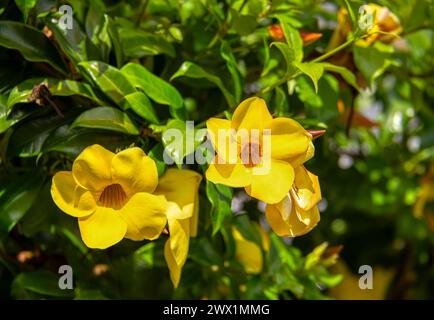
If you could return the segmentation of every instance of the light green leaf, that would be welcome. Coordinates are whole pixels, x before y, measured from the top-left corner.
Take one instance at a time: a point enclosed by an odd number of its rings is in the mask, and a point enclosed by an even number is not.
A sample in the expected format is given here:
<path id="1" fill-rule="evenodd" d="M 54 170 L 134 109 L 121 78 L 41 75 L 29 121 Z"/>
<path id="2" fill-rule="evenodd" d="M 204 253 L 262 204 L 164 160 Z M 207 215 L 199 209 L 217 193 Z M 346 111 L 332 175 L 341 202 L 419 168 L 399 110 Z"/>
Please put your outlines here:
<path id="1" fill-rule="evenodd" d="M 79 116 L 77 118 L 72 125 L 72 128 L 77 127 L 81 127 L 114 131 L 132 135 L 138 135 L 139 131 L 127 114 L 117 109 L 110 107 L 96 107 L 98 108 L 93 108 L 84 112 Z"/>
<path id="2" fill-rule="evenodd" d="M 322 76 L 324 71 L 324 67 L 319 63 L 309 63 L 294 62 L 294 64 L 299 70 L 305 74 L 310 77 L 313 82 L 315 88 L 316 94 L 318 91 L 318 82 L 321 77 Z"/>
<path id="3" fill-rule="evenodd" d="M 175 57 L 175 50 L 172 44 L 165 39 L 161 36 L 150 33 L 140 30 L 131 29 L 127 28 L 123 28 L 119 30 L 120 39 L 120 43 L 122 44 L 125 55 L 130 58 L 141 58 L 143 57 L 161 54 L 165 54 L 171 57 Z"/>
<path id="4" fill-rule="evenodd" d="M 242 89 L 242 77 L 237 65 L 237 63 L 230 46 L 228 42 L 223 41 L 220 49 L 220 53 L 222 57 L 226 62 L 226 65 L 231 75 L 233 87 L 234 97 L 237 102 L 241 101 Z"/>
<path id="5" fill-rule="evenodd" d="M 125 96 L 132 93 L 136 92 L 135 88 L 121 72 L 116 68 L 104 63 L 96 61 L 84 61 L 79 63 L 79 67 L 83 73 L 87 74 L 105 95 L 118 105 L 122 107 L 122 104 Z"/>
<path id="6" fill-rule="evenodd" d="M 141 92 L 136 92 L 125 96 L 125 100 L 123 105 L 125 109 L 131 108 L 135 113 L 144 119 L 149 121 L 151 123 L 158 124 L 159 120 L 157 114 L 156 114 L 151 102 L 145 94 Z"/>
<path id="7" fill-rule="evenodd" d="M 300 34 L 298 30 L 291 26 L 291 20 L 287 17 L 282 15 L 278 15 L 277 18 L 279 19 L 281 27 L 285 36 L 285 39 L 289 47 L 292 51 L 294 56 L 293 55 L 293 60 L 300 63 L 303 59 L 303 41 Z"/>
<path id="8" fill-rule="evenodd" d="M 122 74 L 136 87 L 144 91 L 146 95 L 156 102 L 161 104 L 168 105 L 176 109 L 182 108 L 183 104 L 183 99 L 177 89 L 167 82 L 155 75 L 139 64 L 129 63 L 121 69 Z"/>
<path id="9" fill-rule="evenodd" d="M 354 74 L 351 71 L 344 67 L 338 66 L 328 63 L 321 63 L 321 64 L 324 68 L 324 70 L 329 71 L 331 71 L 340 74 L 345 81 L 359 91 L 360 91 L 359 87 L 358 87 L 356 78 Z"/>

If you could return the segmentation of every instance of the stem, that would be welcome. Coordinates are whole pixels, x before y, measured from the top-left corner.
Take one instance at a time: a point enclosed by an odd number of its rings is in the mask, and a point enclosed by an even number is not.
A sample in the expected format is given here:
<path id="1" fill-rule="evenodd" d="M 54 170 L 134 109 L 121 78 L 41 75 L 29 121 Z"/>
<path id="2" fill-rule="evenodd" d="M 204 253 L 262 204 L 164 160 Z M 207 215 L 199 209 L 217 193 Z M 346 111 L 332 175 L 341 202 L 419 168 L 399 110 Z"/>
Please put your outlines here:
<path id="1" fill-rule="evenodd" d="M 313 63 L 322 61 L 337 53 L 342 50 L 357 40 L 353 38 L 348 40 L 344 43 L 330 51 L 309 62 Z M 262 89 L 257 93 L 259 94 L 263 94 L 268 92 L 281 85 L 290 80 L 295 78 L 301 74 L 303 73 L 299 71 L 296 71 L 296 72 L 290 75 L 285 77 L 269 87 Z"/>
<path id="2" fill-rule="evenodd" d="M 142 20 L 145 15 L 146 11 L 149 1 L 147 0 L 143 0 L 143 1 L 139 9 L 139 13 L 138 17 L 136 21 L 136 27 L 139 27 Z"/>
<path id="3" fill-rule="evenodd" d="M 312 63 L 319 62 L 320 62 L 326 59 L 342 50 L 353 43 L 356 40 L 353 38 L 348 40 L 339 46 L 315 59 L 311 61 Z"/>

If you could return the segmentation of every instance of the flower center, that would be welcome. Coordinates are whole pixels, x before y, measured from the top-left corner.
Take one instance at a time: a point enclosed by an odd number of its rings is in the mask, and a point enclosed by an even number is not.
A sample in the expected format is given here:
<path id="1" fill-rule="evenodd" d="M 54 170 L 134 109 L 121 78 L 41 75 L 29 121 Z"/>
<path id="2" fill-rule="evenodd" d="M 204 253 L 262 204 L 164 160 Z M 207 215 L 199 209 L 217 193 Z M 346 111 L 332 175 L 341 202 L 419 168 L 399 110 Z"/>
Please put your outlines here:
<path id="1" fill-rule="evenodd" d="M 258 143 L 246 143 L 241 149 L 240 157 L 242 162 L 245 166 L 250 168 L 260 164 L 262 157 L 262 148 L 260 144 Z"/>
<path id="2" fill-rule="evenodd" d="M 98 202 L 100 206 L 116 209 L 120 209 L 125 203 L 127 199 L 127 196 L 120 184 L 113 184 L 106 187 L 101 194 Z"/>

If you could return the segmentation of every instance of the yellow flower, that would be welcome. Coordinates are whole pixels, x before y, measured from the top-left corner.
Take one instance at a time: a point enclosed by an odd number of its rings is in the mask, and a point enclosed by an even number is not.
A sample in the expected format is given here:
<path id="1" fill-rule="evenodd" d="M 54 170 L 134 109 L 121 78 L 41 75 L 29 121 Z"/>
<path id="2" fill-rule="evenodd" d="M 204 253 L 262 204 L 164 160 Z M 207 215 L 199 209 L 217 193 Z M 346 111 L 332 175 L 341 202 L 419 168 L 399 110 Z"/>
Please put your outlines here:
<path id="1" fill-rule="evenodd" d="M 252 241 L 246 240 L 238 230 L 233 226 L 232 232 L 235 242 L 235 249 L 236 247 L 235 256 L 236 258 L 244 268 L 245 272 L 249 274 L 257 274 L 261 272 L 263 267 L 263 254 L 261 249 L 256 243 Z M 270 245 L 270 240 L 268 234 L 256 223 L 256 227 L 261 236 L 263 249 L 268 253 Z"/>
<path id="2" fill-rule="evenodd" d="M 260 98 L 254 97 L 245 100 L 237 107 L 233 115 L 232 121 L 223 119 L 212 118 L 207 121 L 208 132 L 217 154 L 214 160 L 210 165 L 206 173 L 207 179 L 213 183 L 226 185 L 232 187 L 244 187 L 246 192 L 251 196 L 267 203 L 277 203 L 283 199 L 294 182 L 294 168 L 300 165 L 312 157 L 314 152 L 311 135 L 297 122 L 288 118 L 277 118 L 273 119 L 267 108 L 265 101 Z M 250 134 L 248 139 L 240 139 L 241 133 L 246 131 Z M 264 134 L 265 130 L 269 131 L 269 135 Z M 254 131 L 259 133 L 254 137 Z M 235 150 L 235 154 L 231 151 Z"/>
<path id="3" fill-rule="evenodd" d="M 370 3 L 364 7 L 367 14 L 371 14 L 374 18 L 373 24 L 372 28 L 368 31 L 369 36 L 358 44 L 363 46 L 363 42 L 370 44 L 377 40 L 386 43 L 393 41 L 402 30 L 398 17 L 390 11 L 387 7 L 383 7 L 372 3 Z M 383 34 L 388 33 L 390 34 Z"/>
<path id="4" fill-rule="evenodd" d="M 162 196 L 153 195 L 158 183 L 158 175 L 155 163 L 141 149 L 136 147 L 127 149 L 115 154 L 98 145 L 92 145 L 84 150 L 75 160 L 72 167 L 72 171 L 63 171 L 56 173 L 52 180 L 51 193 L 53 200 L 60 209 L 71 216 L 78 218 L 79 228 L 83 241 L 88 247 L 103 249 L 111 246 L 121 241 L 124 237 L 133 240 L 154 239 L 158 238 L 167 221 L 166 214 L 167 200 Z"/>
<path id="5" fill-rule="evenodd" d="M 316 204 L 321 200 L 321 194 L 318 177 L 306 170 L 304 166 L 300 166 L 295 169 L 295 178 L 293 186 L 282 201 L 273 205 L 268 204 L 266 207 L 266 216 L 269 223 L 274 232 L 280 236 L 288 236 L 293 237 L 303 235 L 310 231 L 316 226 L 320 219 L 319 211 Z"/>
<path id="6" fill-rule="evenodd" d="M 378 4 L 369 3 L 363 7 L 367 15 L 371 15 L 373 17 L 372 26 L 368 31 L 368 37 L 356 43 L 361 46 L 365 46 L 371 44 L 375 41 L 379 41 L 387 43 L 393 41 L 402 30 L 399 19 L 388 8 L 377 5 Z M 346 9 L 343 8 L 339 10 L 338 17 L 338 25 L 331 38 L 326 51 L 330 51 L 345 42 L 348 34 L 351 30 L 351 23 Z M 391 33 L 389 34 L 383 34 L 385 33 Z"/>
<path id="7" fill-rule="evenodd" d="M 164 251 L 164 255 L 169 269 L 172 282 L 175 288 L 178 286 L 180 280 L 182 268 L 187 258 L 189 245 L 189 238 L 197 236 L 198 220 L 198 190 L 201 179 L 201 175 L 193 171 L 189 170 L 168 169 L 160 179 L 157 189 L 155 193 L 163 196 L 168 200 L 167 212 L 168 226 L 170 235 L 165 244 Z"/>

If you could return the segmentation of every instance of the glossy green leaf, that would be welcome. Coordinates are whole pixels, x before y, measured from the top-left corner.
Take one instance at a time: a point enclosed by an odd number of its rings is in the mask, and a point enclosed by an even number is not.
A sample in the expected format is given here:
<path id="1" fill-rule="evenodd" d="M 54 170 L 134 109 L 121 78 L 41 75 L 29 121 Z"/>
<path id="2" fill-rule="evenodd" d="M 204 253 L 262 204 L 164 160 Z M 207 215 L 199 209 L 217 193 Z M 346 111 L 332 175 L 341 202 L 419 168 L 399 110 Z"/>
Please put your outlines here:
<path id="1" fill-rule="evenodd" d="M 224 41 L 221 46 L 220 51 L 222 58 L 226 61 L 226 65 L 231 75 L 234 95 L 235 100 L 238 102 L 241 100 L 243 84 L 243 79 L 238 67 L 236 59 L 232 52 L 231 48 L 228 42 Z"/>
<path id="2" fill-rule="evenodd" d="M 47 63 L 62 74 L 66 74 L 65 65 L 62 60 L 55 47 L 42 32 L 30 26 L 14 21 L 0 21 L 0 46 L 20 51 L 19 52 L 23 55 L 26 60 L 34 62 L 43 62 Z"/>
<path id="3" fill-rule="evenodd" d="M 159 120 L 157 115 L 151 102 L 147 96 L 141 92 L 136 92 L 125 96 L 125 100 L 123 105 L 124 109 L 130 108 L 137 114 L 144 119 L 151 123 L 158 124 Z"/>
<path id="4" fill-rule="evenodd" d="M 132 93 L 136 92 L 135 88 L 121 72 L 116 68 L 104 63 L 96 61 L 85 61 L 79 63 L 79 67 L 82 71 L 82 72 L 87 74 L 105 95 L 118 105 L 122 106 L 123 101 L 124 97 Z"/>
<path id="5" fill-rule="evenodd" d="M 99 99 L 93 90 L 92 87 L 85 83 L 72 80 L 64 80 L 60 81 L 56 79 L 48 78 L 33 78 L 25 81 L 13 88 L 9 95 L 7 102 L 7 107 L 9 111 L 12 109 L 15 104 L 22 103 L 27 103 L 34 87 L 39 84 L 43 83 L 47 84 L 51 94 L 54 96 L 69 96 L 78 95 L 89 99 L 100 105 L 105 103 Z"/>
<path id="6" fill-rule="evenodd" d="M 291 20 L 287 16 L 279 15 L 278 14 L 278 18 L 285 37 L 286 42 L 293 53 L 293 60 L 300 63 L 303 59 L 303 41 L 298 30 L 291 25 Z"/>
<path id="7" fill-rule="evenodd" d="M 183 98 L 175 87 L 149 71 L 144 67 L 138 64 L 130 63 L 121 68 L 122 74 L 136 87 L 144 91 L 146 95 L 156 102 L 161 104 L 168 105 L 176 109 L 182 108 L 183 104 Z"/>
<path id="8" fill-rule="evenodd" d="M 137 135 L 139 134 L 139 131 L 135 125 L 131 120 L 127 114 L 120 110 L 110 107 L 98 107 L 90 109 L 84 112 L 79 116 L 76 119 L 72 125 L 72 127 L 81 127 L 106 130 L 124 133 L 124 134 Z"/>
<path id="9" fill-rule="evenodd" d="M 6 186 L 5 190 L 0 197 L 0 238 L 4 238 L 8 233 L 20 220 L 27 212 L 37 198 L 39 191 L 43 184 L 45 179 L 43 173 L 39 171 L 35 171 L 28 174 L 16 178 L 13 183 Z"/>
<path id="10" fill-rule="evenodd" d="M 233 196 L 232 189 L 226 186 L 219 184 L 214 184 L 207 180 L 206 187 L 206 191 L 207 197 L 211 204 L 211 215 L 213 235 L 217 233 L 222 227 L 224 222 L 232 215 L 231 207 L 231 203 Z"/>
<path id="11" fill-rule="evenodd" d="M 151 56 L 161 54 L 167 55 L 171 57 L 175 57 L 175 51 L 172 44 L 165 39 L 161 36 L 140 30 L 132 29 L 123 29 L 125 28 L 119 30 L 120 39 L 120 43 L 122 44 L 125 55 L 130 58 L 141 58 L 147 56 Z"/>

